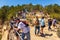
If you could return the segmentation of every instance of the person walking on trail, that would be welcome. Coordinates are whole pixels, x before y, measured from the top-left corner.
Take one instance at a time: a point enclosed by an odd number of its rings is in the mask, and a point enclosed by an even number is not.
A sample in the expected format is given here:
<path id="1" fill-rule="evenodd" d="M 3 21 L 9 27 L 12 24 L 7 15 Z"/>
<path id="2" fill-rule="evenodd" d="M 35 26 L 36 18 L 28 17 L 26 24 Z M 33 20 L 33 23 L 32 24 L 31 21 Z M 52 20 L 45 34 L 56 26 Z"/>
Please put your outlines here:
<path id="1" fill-rule="evenodd" d="M 22 12 L 20 11 L 19 10 L 17 14 L 16 12 L 16 17 L 17 17 L 21 18 L 22 16 Z"/>
<path id="2" fill-rule="evenodd" d="M 12 15 L 10 22 L 10 29 L 9 32 L 12 28 L 13 30 L 14 19 Z"/>
<path id="3" fill-rule="evenodd" d="M 41 35 L 43 35 L 43 33 L 44 35 L 43 30 L 45 26 L 45 21 L 43 16 L 40 21 L 41 28 L 40 32 L 41 30 Z"/>
<path id="4" fill-rule="evenodd" d="M 54 28 L 58 26 L 55 25 L 57 24 L 57 20 L 54 18 L 53 17 L 53 22 L 52 23 Z"/>
<path id="5" fill-rule="evenodd" d="M 25 19 L 26 18 L 26 14 L 23 10 L 22 12 L 22 18 Z"/>
<path id="6" fill-rule="evenodd" d="M 30 40 L 30 31 L 29 24 L 25 21 L 19 21 L 21 22 L 17 21 L 19 24 L 18 23 L 18 28 L 14 28 L 16 31 L 21 30 L 22 30 L 22 40 L 26 39 L 25 38 L 26 35 L 27 39 L 28 40 Z"/>
<path id="7" fill-rule="evenodd" d="M 20 40 L 19 36 L 21 35 L 18 35 L 19 31 L 20 30 L 16 30 L 15 28 L 18 28 L 18 25 L 20 21 L 19 18 L 16 17 L 15 20 L 14 29 L 15 34 L 17 38 L 17 40 Z M 17 32 L 18 32 L 18 33 L 17 34 Z"/>
<path id="8" fill-rule="evenodd" d="M 48 30 L 51 30 L 52 20 L 50 17 L 48 20 Z"/>
<path id="9" fill-rule="evenodd" d="M 39 34 L 40 30 L 39 21 L 38 16 L 36 16 L 35 27 L 35 35 L 38 34 Z M 37 31 L 38 29 L 38 33 Z"/>

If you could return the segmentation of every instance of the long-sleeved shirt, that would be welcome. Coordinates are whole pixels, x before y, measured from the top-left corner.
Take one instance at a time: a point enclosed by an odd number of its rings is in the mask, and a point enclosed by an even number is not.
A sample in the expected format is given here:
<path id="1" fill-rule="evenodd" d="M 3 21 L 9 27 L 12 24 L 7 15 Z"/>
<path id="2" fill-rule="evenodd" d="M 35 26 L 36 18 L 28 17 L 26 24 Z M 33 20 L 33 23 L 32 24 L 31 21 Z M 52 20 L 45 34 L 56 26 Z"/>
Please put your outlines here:
<path id="1" fill-rule="evenodd" d="M 30 31 L 30 28 L 29 27 L 25 27 L 26 25 L 22 22 L 21 21 L 18 25 L 18 29 L 21 29 L 23 33 L 26 33 Z"/>

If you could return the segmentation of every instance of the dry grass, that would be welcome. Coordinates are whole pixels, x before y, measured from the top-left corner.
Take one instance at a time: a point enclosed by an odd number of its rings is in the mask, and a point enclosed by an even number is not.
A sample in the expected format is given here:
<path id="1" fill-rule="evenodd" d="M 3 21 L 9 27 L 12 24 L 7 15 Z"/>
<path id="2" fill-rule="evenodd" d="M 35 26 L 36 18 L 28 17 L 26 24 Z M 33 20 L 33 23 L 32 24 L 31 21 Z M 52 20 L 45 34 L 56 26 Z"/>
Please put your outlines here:
<path id="1" fill-rule="evenodd" d="M 57 35 L 60 39 L 60 26 L 57 30 Z"/>

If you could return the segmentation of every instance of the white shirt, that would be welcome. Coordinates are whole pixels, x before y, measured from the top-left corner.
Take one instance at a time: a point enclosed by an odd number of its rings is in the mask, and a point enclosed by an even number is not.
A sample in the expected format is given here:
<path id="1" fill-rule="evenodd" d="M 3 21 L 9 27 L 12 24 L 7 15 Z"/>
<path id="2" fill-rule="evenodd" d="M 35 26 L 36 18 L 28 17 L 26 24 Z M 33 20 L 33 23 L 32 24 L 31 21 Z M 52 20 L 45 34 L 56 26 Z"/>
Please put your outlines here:
<path id="1" fill-rule="evenodd" d="M 18 29 L 22 29 L 22 32 L 25 33 L 29 32 L 30 30 L 30 28 L 29 27 L 25 27 L 25 24 L 21 22 L 18 24 Z"/>

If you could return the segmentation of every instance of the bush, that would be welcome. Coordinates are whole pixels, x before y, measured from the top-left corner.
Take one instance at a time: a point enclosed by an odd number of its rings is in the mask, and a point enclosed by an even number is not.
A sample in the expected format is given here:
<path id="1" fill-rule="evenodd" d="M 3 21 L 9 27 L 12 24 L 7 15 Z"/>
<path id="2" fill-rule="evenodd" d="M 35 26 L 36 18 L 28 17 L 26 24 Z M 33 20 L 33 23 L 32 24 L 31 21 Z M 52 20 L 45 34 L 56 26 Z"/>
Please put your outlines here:
<path id="1" fill-rule="evenodd" d="M 59 22 L 60 20 L 60 14 L 56 13 L 50 13 L 50 15 L 52 18 L 56 18 Z"/>
<path id="2" fill-rule="evenodd" d="M 57 30 L 57 35 L 60 39 L 60 26 Z"/>

